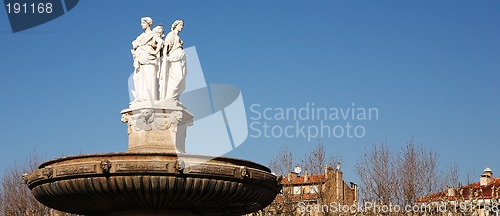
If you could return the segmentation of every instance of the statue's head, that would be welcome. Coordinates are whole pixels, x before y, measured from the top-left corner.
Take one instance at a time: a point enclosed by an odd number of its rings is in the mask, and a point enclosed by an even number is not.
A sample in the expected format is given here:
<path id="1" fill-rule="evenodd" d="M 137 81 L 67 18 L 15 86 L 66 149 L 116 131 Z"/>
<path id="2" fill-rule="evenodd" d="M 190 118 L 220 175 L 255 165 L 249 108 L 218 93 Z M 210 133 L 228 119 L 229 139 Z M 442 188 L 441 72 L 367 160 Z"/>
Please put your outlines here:
<path id="1" fill-rule="evenodd" d="M 176 30 L 180 32 L 182 31 L 184 25 L 184 21 L 182 20 L 176 20 L 172 25 L 171 30 L 173 30 L 171 31 Z"/>
<path id="2" fill-rule="evenodd" d="M 153 21 L 152 18 L 148 17 L 142 17 L 141 20 L 141 25 L 142 29 L 146 29 L 152 26 L 153 25 Z"/>
<path id="3" fill-rule="evenodd" d="M 163 25 L 159 25 L 153 28 L 153 32 L 157 33 L 159 36 L 163 38 L 164 34 L 164 30 Z"/>

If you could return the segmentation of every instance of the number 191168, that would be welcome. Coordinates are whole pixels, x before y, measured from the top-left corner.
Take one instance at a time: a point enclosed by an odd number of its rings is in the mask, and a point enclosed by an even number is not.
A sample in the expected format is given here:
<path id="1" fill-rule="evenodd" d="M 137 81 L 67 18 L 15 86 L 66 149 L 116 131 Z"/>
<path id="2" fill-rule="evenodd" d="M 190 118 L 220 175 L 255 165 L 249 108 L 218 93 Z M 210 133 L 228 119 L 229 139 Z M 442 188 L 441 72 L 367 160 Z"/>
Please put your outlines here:
<path id="1" fill-rule="evenodd" d="M 16 3 L 12 3 L 14 4 L 8 3 L 10 4 L 6 4 L 7 10 L 9 14 L 12 13 L 18 14 L 20 13 L 29 14 L 29 13 L 33 14 L 38 13 L 40 14 L 47 13 L 49 14 L 53 12 L 52 3 L 39 3 L 37 4 L 33 3 L 29 5 L 25 3 L 24 4 Z"/>

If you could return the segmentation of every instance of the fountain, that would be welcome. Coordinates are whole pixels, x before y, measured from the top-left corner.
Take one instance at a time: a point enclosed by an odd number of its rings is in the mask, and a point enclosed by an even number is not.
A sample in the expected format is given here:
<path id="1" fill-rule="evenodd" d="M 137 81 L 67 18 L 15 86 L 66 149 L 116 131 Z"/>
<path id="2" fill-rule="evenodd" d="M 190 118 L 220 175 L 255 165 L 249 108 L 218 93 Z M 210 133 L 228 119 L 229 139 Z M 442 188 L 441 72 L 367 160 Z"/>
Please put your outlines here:
<path id="1" fill-rule="evenodd" d="M 129 108 L 122 110 L 122 122 L 126 123 L 128 128 L 128 150 L 124 152 L 80 155 L 54 159 L 41 164 L 37 170 L 22 177 L 37 200 L 51 208 L 69 213 L 85 215 L 238 215 L 250 213 L 262 209 L 271 203 L 281 188 L 278 178 L 266 167 L 250 161 L 231 158 L 185 153 L 185 143 L 187 128 L 193 124 L 193 115 L 178 100 L 183 91 L 186 72 L 186 60 L 179 34 L 182 30 L 184 21 L 178 19 L 172 26 L 172 30 L 163 41 L 163 29 L 150 29 L 153 23 L 151 18 L 145 17 L 141 21 L 144 32 L 133 43 L 135 100 L 130 103 Z"/>

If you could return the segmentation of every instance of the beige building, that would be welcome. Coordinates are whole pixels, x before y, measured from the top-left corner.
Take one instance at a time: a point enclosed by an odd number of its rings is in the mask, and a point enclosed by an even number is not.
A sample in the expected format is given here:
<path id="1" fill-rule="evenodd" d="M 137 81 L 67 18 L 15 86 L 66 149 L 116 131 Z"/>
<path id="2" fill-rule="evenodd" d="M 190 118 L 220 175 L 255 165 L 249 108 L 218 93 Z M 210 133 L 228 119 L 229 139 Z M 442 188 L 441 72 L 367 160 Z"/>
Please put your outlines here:
<path id="1" fill-rule="evenodd" d="M 358 189 L 357 185 L 351 182 L 348 184 L 343 179 L 343 173 L 339 168 L 335 169 L 331 167 L 326 166 L 323 174 L 319 174 L 309 175 L 307 169 L 302 176 L 297 172 L 289 172 L 287 176 L 283 178 L 281 182 L 283 186 L 281 193 L 277 196 L 273 203 L 266 209 L 267 215 L 323 215 L 323 213 L 329 214 L 334 213 L 336 207 L 357 204 L 358 198 Z"/>

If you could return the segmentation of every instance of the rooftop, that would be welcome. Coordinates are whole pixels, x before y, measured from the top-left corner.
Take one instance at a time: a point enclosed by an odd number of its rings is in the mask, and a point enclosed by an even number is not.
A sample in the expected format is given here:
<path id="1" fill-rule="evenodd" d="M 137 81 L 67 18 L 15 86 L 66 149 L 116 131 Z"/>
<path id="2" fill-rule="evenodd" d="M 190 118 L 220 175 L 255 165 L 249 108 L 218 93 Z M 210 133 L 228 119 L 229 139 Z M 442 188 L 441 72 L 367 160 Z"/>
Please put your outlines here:
<path id="1" fill-rule="evenodd" d="M 483 199 L 491 199 L 493 194 L 494 199 L 498 197 L 500 190 L 500 178 L 493 178 L 489 184 L 482 186 L 481 187 L 480 182 L 478 182 L 463 186 L 455 190 L 455 196 L 448 196 L 448 191 L 435 193 L 427 196 L 420 197 L 417 201 L 418 202 L 440 201 L 443 200 L 455 200 L 459 199 L 466 200 L 478 198 Z"/>

